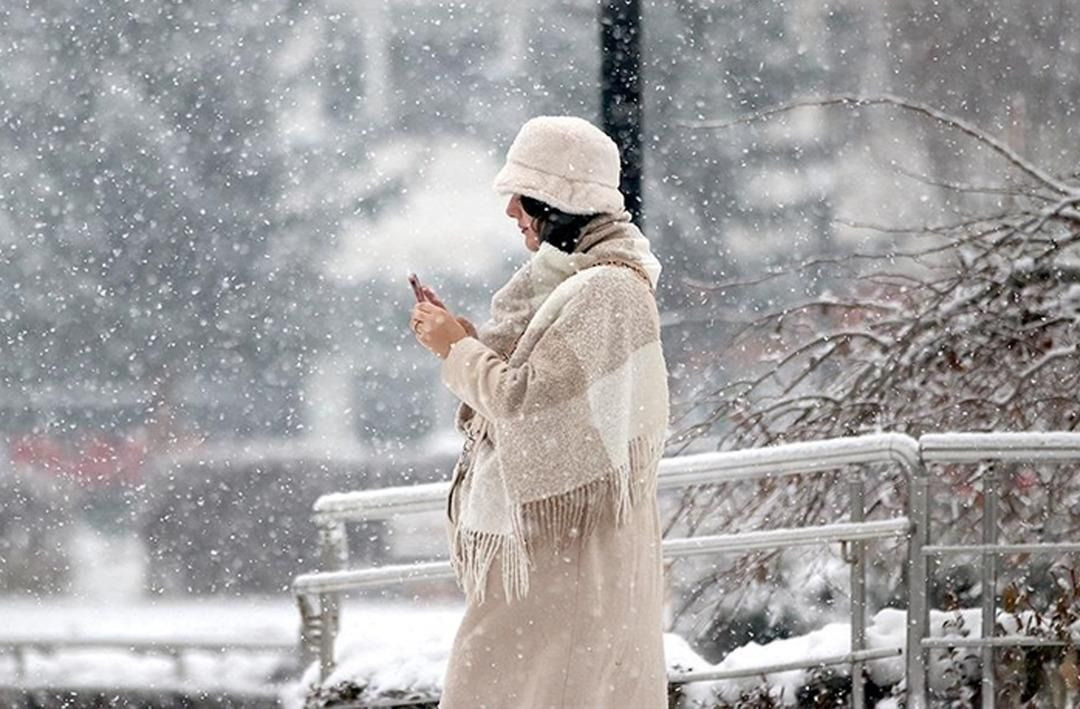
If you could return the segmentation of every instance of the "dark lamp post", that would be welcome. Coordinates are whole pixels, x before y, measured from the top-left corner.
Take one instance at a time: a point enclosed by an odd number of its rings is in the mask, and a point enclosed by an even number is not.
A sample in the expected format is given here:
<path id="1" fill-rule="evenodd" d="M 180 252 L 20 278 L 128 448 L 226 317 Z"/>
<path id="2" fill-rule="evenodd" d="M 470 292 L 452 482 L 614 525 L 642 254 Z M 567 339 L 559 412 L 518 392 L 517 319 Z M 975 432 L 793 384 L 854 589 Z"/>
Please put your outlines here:
<path id="1" fill-rule="evenodd" d="M 601 99 L 603 128 L 618 144 L 622 159 L 622 171 L 620 188 L 635 222 L 642 227 L 643 213 L 642 182 L 642 120 L 640 43 L 641 33 L 639 0 L 600 0 L 601 59 Z"/>

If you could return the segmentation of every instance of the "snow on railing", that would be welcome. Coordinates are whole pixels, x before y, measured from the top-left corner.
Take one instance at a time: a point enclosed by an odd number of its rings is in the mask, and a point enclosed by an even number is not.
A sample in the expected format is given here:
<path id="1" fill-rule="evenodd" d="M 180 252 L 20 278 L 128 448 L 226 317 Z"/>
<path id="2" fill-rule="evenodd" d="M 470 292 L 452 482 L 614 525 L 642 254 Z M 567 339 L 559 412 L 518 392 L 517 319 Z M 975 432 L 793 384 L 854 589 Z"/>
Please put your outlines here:
<path id="1" fill-rule="evenodd" d="M 1048 461 L 1075 461 L 1080 453 L 1080 432 L 1053 432 L 1043 433 L 1021 432 L 969 433 L 924 434 L 919 440 L 921 458 L 925 463 L 942 462 L 957 463 L 987 461 L 1012 462 Z"/>
<path id="2" fill-rule="evenodd" d="M 732 552 L 740 552 L 794 546 L 878 539 L 891 536 L 906 536 L 909 531 L 909 524 L 906 517 L 858 524 L 844 523 L 723 535 L 709 535 L 663 540 L 662 545 L 665 558 L 683 558 L 699 555 Z M 394 565 L 385 565 L 373 568 L 304 574 L 293 580 L 294 593 L 319 593 L 342 592 L 353 588 L 385 586 L 423 579 L 453 578 L 452 569 L 448 561 L 437 561 Z"/>
<path id="3" fill-rule="evenodd" d="M 820 441 L 796 443 L 731 452 L 712 452 L 665 458 L 660 461 L 658 486 L 661 490 L 706 483 L 713 484 L 827 470 L 843 465 L 894 461 L 909 468 L 918 463 L 918 446 L 915 440 L 901 434 L 887 433 Z M 321 496 L 313 505 L 316 521 L 359 521 L 388 518 L 394 515 L 435 510 L 444 506 L 449 482 L 439 482 L 390 488 L 333 493 Z"/>

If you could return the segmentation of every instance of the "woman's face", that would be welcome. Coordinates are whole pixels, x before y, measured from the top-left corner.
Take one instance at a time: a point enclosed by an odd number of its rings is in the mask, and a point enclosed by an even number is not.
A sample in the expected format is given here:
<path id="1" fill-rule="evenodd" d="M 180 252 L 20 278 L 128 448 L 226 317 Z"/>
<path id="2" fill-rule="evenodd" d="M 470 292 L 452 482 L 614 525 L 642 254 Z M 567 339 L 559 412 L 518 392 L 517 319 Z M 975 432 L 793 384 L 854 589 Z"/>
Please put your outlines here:
<path id="1" fill-rule="evenodd" d="M 509 201 L 506 210 L 506 214 L 516 221 L 517 225 L 525 240 L 525 245 L 528 250 L 534 252 L 538 250 L 540 245 L 539 236 L 534 227 L 534 219 L 526 213 L 522 205 L 520 195 L 514 194 Z"/>

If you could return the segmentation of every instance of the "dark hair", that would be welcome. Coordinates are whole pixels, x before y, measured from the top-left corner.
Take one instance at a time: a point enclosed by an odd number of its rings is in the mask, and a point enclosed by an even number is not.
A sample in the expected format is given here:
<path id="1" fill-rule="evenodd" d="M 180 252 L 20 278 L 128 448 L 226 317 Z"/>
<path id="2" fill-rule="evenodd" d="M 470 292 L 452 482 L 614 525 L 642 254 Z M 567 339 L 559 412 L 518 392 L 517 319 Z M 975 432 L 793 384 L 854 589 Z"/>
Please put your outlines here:
<path id="1" fill-rule="evenodd" d="M 547 242 L 567 253 L 573 252 L 577 244 L 583 227 L 597 215 L 593 214 L 580 215 L 567 213 L 557 209 L 540 200 L 522 195 L 521 199 L 522 207 L 526 214 L 533 218 L 540 242 Z"/>

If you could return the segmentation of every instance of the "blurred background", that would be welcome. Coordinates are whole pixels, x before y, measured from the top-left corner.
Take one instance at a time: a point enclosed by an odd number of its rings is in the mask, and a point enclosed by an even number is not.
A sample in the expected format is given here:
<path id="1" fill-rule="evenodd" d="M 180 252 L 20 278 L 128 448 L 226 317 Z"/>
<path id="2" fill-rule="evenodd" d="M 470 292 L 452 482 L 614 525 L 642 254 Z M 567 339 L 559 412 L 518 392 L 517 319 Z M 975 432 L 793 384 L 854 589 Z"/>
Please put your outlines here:
<path id="1" fill-rule="evenodd" d="M 432 0 L 142 0 L 37 0 L 0 7 L 0 620 L 64 616 L 77 625 L 110 604 L 148 605 L 208 598 L 268 602 L 287 620 L 269 623 L 284 643 L 296 629 L 287 590 L 293 575 L 318 566 L 309 508 L 322 493 L 446 479 L 461 442 L 451 426 L 455 400 L 438 380 L 437 359 L 417 344 L 406 326 L 413 298 L 404 277 L 413 270 L 454 309 L 476 321 L 486 319 L 488 298 L 528 256 L 490 183 L 517 128 L 535 114 L 569 113 L 600 122 L 599 5 L 591 0 L 437 2 Z M 977 184 L 1001 169 L 981 150 L 903 114 L 809 107 L 765 121 L 704 130 L 694 121 L 733 120 L 795 99 L 844 93 L 897 94 L 965 117 L 1053 173 L 1076 173 L 1065 147 L 1075 143 L 1080 90 L 1078 9 L 1065 0 L 1018 0 L 944 5 L 934 0 L 641 1 L 643 226 L 664 266 L 659 292 L 676 427 L 693 426 L 703 393 L 756 363 L 759 353 L 749 346 L 739 358 L 712 356 L 733 329 L 756 313 L 836 288 L 835 272 L 774 279 L 753 290 L 724 287 L 809 258 L 854 252 L 881 254 L 903 247 L 905 238 L 859 225 L 932 223 L 950 207 L 948 195 L 930 179 Z M 352 529 L 353 556 L 373 560 L 439 558 L 446 549 L 437 518 Z M 451 603 L 457 592 L 449 586 L 426 593 Z M 684 449 L 711 447 L 704 434 Z"/>

